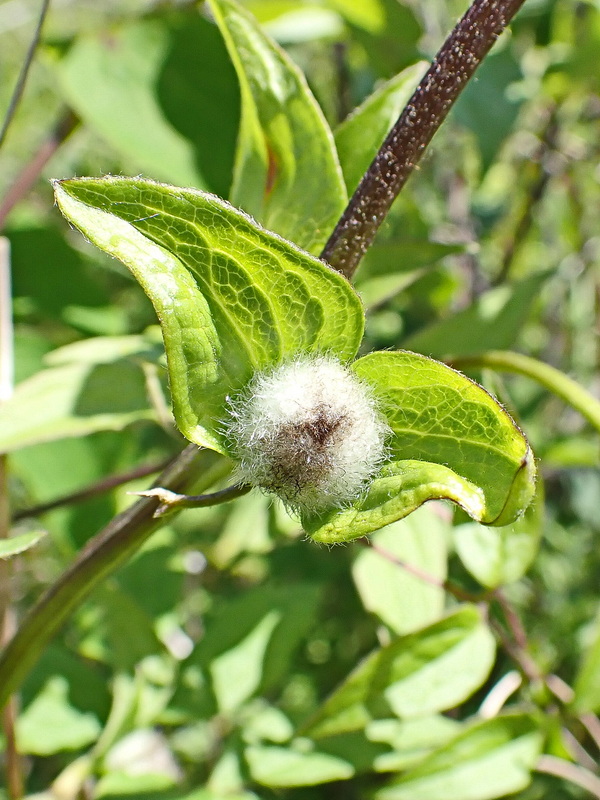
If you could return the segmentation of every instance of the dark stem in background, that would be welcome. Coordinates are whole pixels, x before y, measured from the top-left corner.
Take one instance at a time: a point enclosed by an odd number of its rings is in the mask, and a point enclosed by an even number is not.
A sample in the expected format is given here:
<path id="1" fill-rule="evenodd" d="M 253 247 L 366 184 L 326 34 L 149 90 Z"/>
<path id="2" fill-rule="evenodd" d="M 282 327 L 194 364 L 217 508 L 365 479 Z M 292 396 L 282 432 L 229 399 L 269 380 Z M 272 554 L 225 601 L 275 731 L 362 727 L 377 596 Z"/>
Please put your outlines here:
<path id="1" fill-rule="evenodd" d="M 167 459 L 158 463 L 141 465 L 127 472 L 108 476 L 77 491 L 34 506 L 16 511 L 12 515 L 12 521 L 16 522 L 29 517 L 35 517 L 60 507 L 82 502 L 130 482 L 159 472 L 166 468 L 171 459 Z"/>
<path id="2" fill-rule="evenodd" d="M 447 39 L 401 115 L 389 134 L 355 192 L 320 256 L 350 280 L 397 196 L 452 106 L 488 51 L 522 5 L 525 0 L 475 0 Z"/>
<path id="3" fill-rule="evenodd" d="M 50 4 L 50 0 L 43 0 L 35 30 L 19 74 L 15 88 L 12 95 L 0 133 L 0 147 L 2 146 L 24 91 L 30 67 L 32 63 L 40 38 L 42 29 L 48 9 Z"/>
<path id="4" fill-rule="evenodd" d="M 28 193 L 39 177 L 46 164 L 49 160 L 78 125 L 79 121 L 73 113 L 68 111 L 58 122 L 48 137 L 42 144 L 31 160 L 22 170 L 8 190 L 5 196 L 0 203 L 0 231 L 3 227 L 6 218 L 14 206 Z"/>

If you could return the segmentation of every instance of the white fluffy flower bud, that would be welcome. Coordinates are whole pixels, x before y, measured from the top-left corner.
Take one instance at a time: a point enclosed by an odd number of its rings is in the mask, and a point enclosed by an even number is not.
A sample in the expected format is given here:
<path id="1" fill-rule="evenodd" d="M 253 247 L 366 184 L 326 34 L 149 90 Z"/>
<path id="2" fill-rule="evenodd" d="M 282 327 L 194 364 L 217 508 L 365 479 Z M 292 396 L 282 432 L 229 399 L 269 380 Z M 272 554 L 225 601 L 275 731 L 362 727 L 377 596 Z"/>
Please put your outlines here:
<path id="1" fill-rule="evenodd" d="M 375 473 L 385 454 L 385 439 L 388 429 L 379 414 L 369 388 L 334 358 L 308 356 L 284 364 L 268 372 L 257 374 L 242 394 L 230 401 L 230 418 L 225 425 L 227 435 L 239 463 L 238 480 L 276 493 L 287 505 L 295 510 L 313 512 L 347 504 L 358 496 Z"/>

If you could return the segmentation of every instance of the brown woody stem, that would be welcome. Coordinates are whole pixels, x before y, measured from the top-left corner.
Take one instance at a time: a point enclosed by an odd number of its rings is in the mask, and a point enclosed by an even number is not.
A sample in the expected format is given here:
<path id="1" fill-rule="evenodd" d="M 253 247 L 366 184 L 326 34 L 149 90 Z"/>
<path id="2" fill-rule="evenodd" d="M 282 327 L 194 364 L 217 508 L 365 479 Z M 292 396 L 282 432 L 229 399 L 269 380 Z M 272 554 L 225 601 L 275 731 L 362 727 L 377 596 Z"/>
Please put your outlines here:
<path id="1" fill-rule="evenodd" d="M 381 147 L 350 201 L 320 256 L 333 267 L 350 279 L 401 189 L 419 161 L 424 151 L 463 89 L 496 40 L 522 5 L 525 0 L 475 0 L 445 42 L 404 110 Z"/>

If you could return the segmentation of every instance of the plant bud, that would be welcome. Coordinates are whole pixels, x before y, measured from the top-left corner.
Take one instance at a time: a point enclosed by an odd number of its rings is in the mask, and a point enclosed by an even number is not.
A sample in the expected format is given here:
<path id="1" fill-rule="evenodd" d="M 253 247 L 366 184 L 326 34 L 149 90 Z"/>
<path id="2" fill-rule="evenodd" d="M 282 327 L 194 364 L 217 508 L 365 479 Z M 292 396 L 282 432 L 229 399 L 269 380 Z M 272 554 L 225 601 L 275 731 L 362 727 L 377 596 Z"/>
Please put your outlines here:
<path id="1" fill-rule="evenodd" d="M 244 391 L 230 402 L 230 417 L 225 426 L 231 449 L 239 461 L 237 480 L 274 492 L 294 511 L 316 512 L 346 505 L 359 496 L 383 460 L 388 429 L 377 410 L 376 403 L 368 387 L 334 358 L 306 356 L 255 376 Z"/>

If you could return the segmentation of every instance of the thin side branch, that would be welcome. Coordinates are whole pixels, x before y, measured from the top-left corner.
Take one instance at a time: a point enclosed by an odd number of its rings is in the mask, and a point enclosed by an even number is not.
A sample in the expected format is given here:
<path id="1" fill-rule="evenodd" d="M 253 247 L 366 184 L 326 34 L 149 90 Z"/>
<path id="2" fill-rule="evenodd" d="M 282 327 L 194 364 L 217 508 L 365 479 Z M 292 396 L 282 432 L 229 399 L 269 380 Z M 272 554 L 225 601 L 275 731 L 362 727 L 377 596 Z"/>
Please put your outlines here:
<path id="1" fill-rule="evenodd" d="M 19 74 L 0 133 L 0 148 L 4 142 L 7 133 L 23 94 L 27 80 L 28 75 L 41 35 L 42 28 L 50 5 L 50 0 L 42 0 L 40 12 L 35 30 Z"/>
<path id="2" fill-rule="evenodd" d="M 419 161 L 424 151 L 483 58 L 522 5 L 525 0 L 475 0 L 447 39 L 398 120 L 389 134 L 350 201 L 347 208 L 320 256 L 335 269 L 350 279 L 401 189 Z"/>
<path id="3" fill-rule="evenodd" d="M 109 476 L 91 484 L 78 491 L 62 496 L 50 501 L 17 511 L 12 515 L 13 523 L 25 518 L 37 516 L 63 506 L 79 503 L 104 493 L 137 479 L 151 475 L 165 469 L 171 458 L 158 463 L 143 465 L 137 467 L 127 472 Z"/>
<path id="4" fill-rule="evenodd" d="M 138 496 L 158 499 L 161 503 L 153 515 L 158 518 L 176 509 L 189 508 L 200 508 L 223 504 L 246 494 L 253 488 L 247 484 L 236 484 L 222 490 L 207 494 L 193 495 L 179 494 L 161 487 L 157 487 L 149 490 L 130 493 Z"/>

